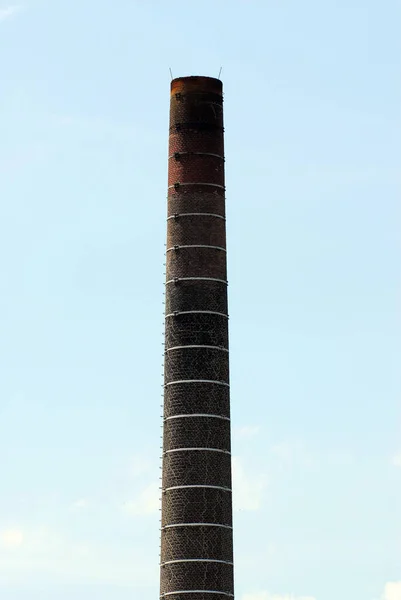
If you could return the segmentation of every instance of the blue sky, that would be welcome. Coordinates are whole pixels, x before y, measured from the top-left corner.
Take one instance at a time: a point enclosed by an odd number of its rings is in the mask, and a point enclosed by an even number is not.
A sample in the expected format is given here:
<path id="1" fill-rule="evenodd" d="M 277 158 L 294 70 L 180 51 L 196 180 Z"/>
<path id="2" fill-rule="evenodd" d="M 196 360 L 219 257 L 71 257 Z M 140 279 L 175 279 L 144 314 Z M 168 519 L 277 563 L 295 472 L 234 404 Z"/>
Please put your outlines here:
<path id="1" fill-rule="evenodd" d="M 400 2 L 363 0 L 180 1 L 25 0 L 19 6 L 0 2 L 0 411 L 0 596 L 6 600 L 150 600 L 158 595 L 159 526 L 158 495 L 163 323 L 163 275 L 167 174 L 167 145 L 170 75 L 218 75 L 221 65 L 225 92 L 226 155 L 235 522 L 236 591 L 239 600 L 401 600 L 401 466 L 399 273 L 400 111 Z"/>

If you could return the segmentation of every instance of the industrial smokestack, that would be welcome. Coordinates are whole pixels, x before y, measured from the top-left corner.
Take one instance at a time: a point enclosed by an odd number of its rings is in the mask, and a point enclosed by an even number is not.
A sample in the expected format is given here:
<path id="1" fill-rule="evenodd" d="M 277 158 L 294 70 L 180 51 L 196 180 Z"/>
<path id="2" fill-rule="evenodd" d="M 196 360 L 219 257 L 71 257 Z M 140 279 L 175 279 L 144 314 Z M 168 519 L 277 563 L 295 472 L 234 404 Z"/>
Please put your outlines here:
<path id="1" fill-rule="evenodd" d="M 166 270 L 165 356 L 161 552 L 161 598 L 176 600 L 225 600 L 234 596 L 232 514 L 227 290 L 223 109 L 222 81 L 206 77 L 182 77 L 171 82 Z"/>

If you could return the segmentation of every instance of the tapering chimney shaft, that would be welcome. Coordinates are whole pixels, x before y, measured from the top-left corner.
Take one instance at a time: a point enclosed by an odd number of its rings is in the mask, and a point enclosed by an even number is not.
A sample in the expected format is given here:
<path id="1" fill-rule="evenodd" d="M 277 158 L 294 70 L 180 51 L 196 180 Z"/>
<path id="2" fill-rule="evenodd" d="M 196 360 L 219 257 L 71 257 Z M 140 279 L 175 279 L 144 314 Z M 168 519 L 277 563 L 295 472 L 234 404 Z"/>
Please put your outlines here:
<path id="1" fill-rule="evenodd" d="M 183 77 L 171 82 L 166 271 L 165 357 L 161 556 L 161 598 L 176 600 L 226 600 L 233 597 L 233 556 L 228 332 L 225 201 L 223 106 L 222 84 L 220 80 L 206 77 Z"/>

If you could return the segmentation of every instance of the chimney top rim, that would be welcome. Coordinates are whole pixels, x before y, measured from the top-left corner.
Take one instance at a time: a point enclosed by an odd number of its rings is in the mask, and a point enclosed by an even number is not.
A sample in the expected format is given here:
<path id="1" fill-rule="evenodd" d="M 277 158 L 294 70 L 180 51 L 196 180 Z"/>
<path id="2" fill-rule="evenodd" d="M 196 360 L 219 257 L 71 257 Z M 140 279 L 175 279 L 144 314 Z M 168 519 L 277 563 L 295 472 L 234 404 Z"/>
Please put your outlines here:
<path id="1" fill-rule="evenodd" d="M 217 78 L 205 76 L 183 76 L 175 78 L 171 81 L 171 93 L 173 94 L 179 92 L 194 92 L 198 91 L 211 92 L 222 94 L 223 87 L 222 80 Z"/>

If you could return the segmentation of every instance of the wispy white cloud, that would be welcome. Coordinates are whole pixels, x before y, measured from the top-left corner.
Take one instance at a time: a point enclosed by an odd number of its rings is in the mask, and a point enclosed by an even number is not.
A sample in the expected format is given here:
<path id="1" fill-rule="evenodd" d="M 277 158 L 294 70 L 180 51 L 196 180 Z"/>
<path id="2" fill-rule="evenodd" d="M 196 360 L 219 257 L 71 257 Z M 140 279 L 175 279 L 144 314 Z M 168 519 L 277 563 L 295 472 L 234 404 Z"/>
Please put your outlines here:
<path id="1" fill-rule="evenodd" d="M 153 466 L 147 458 L 141 455 L 135 455 L 130 458 L 128 469 L 128 475 L 132 477 L 138 477 L 151 472 L 153 467 Z"/>
<path id="2" fill-rule="evenodd" d="M 123 506 L 124 511 L 133 516 L 139 516 L 155 514 L 159 511 L 160 505 L 160 492 L 158 483 L 152 483 L 146 487 L 141 491 L 136 499 L 130 502 L 126 502 Z"/>
<path id="3" fill-rule="evenodd" d="M 282 468 L 299 468 L 299 467 L 312 469 L 317 466 L 318 461 L 307 449 L 303 443 L 298 441 L 285 441 L 276 445 L 271 448 L 271 454 L 280 465 Z"/>
<path id="4" fill-rule="evenodd" d="M 14 16 L 21 11 L 22 7 L 19 5 L 11 5 L 9 6 L 4 8 L 0 8 L 0 22 L 1 22 Z"/>
<path id="5" fill-rule="evenodd" d="M 393 457 L 392 462 L 395 467 L 401 467 L 401 452 Z"/>
<path id="6" fill-rule="evenodd" d="M 289 595 L 271 594 L 265 591 L 251 593 L 245 594 L 242 598 L 242 600 L 316 600 L 316 598 L 309 596 L 299 596 Z"/>
<path id="7" fill-rule="evenodd" d="M 401 600 L 401 581 L 397 581 L 399 582 L 388 582 L 385 587 L 382 597 L 382 600 Z"/>
<path id="8" fill-rule="evenodd" d="M 87 499 L 83 498 L 81 498 L 72 503 L 71 508 L 71 509 L 76 511 L 85 509 L 89 507 L 89 502 Z"/>
<path id="9" fill-rule="evenodd" d="M 0 532 L 0 546 L 6 549 L 14 549 L 19 547 L 23 544 L 24 536 L 22 530 L 18 529 L 7 529 Z"/>
<path id="10" fill-rule="evenodd" d="M 233 488 L 233 496 L 234 510 L 239 511 L 255 511 L 260 509 L 262 503 L 264 491 L 267 485 L 267 479 L 264 473 L 252 473 L 247 470 L 241 460 L 237 457 L 233 457 L 232 462 Z"/>
<path id="11" fill-rule="evenodd" d="M 74 539 L 71 535 L 61 531 L 53 531 L 46 527 L 29 528 L 19 531 L 18 529 L 0 532 L 0 553 L 1 575 L 6 574 L 8 583 L 20 582 L 22 577 L 26 579 L 35 578 L 41 573 L 61 581 L 77 579 L 90 583 L 98 583 L 142 586 L 151 584 L 157 574 L 157 567 L 153 565 L 144 551 L 142 542 L 128 547 L 117 542 L 108 544 L 82 539 Z"/>
<path id="12" fill-rule="evenodd" d="M 248 425 L 246 426 L 235 428 L 233 433 L 235 438 L 240 439 L 247 439 L 255 437 L 259 434 L 260 430 L 260 427 L 256 425 Z"/>

